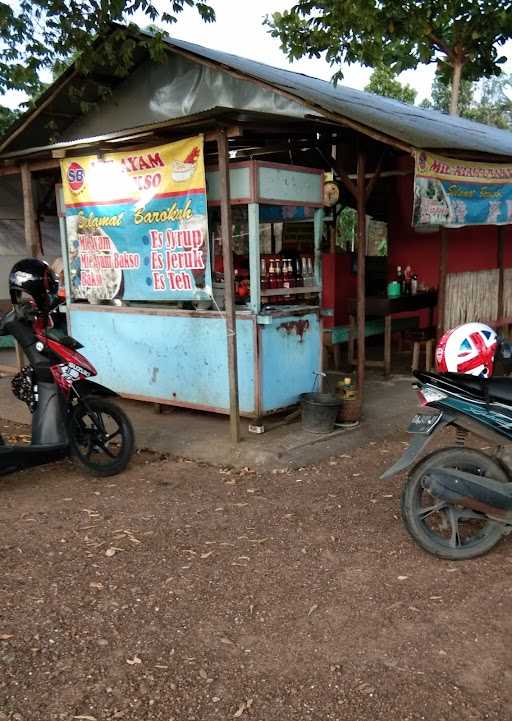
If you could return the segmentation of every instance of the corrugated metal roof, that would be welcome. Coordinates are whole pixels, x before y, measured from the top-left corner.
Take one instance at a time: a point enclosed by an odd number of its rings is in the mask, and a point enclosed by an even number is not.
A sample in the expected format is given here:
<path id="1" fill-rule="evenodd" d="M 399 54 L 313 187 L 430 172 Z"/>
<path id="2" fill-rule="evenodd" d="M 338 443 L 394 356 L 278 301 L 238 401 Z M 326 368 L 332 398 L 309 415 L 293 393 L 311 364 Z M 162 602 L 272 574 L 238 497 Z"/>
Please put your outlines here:
<path id="1" fill-rule="evenodd" d="M 292 94 L 326 111 L 340 115 L 415 147 L 424 148 L 481 152 L 497 155 L 512 156 L 512 133 L 458 117 L 453 117 L 436 111 L 424 109 L 398 101 L 339 85 L 335 86 L 329 82 L 262 63 L 180 40 L 168 38 L 169 45 L 230 68 Z"/>
<path id="2" fill-rule="evenodd" d="M 329 82 L 188 42 L 167 37 L 168 47 L 204 62 L 212 63 L 222 69 L 236 73 L 238 77 L 257 80 L 265 84 L 268 88 L 284 92 L 290 97 L 311 108 L 312 115 L 325 115 L 333 119 L 350 121 L 364 132 L 365 128 L 380 134 L 383 140 L 390 139 L 401 142 L 404 148 L 424 148 L 447 152 L 458 151 L 463 154 L 480 153 L 507 158 L 512 157 L 512 133 L 458 117 L 454 117 L 340 85 L 335 86 Z M 3 139 L 2 149 L 12 148 L 13 138 L 26 127 L 32 130 L 35 123 L 45 127 L 37 116 L 40 111 L 46 112 L 45 106 L 58 100 L 74 71 L 73 65 L 36 101 L 36 107 L 29 111 L 13 125 Z M 27 148 L 40 145 L 47 148 L 47 143 L 35 142 L 31 132 L 30 143 L 25 137 L 19 148 L 15 145 L 14 149 Z M 151 35 L 151 33 L 140 31 L 140 35 Z"/>

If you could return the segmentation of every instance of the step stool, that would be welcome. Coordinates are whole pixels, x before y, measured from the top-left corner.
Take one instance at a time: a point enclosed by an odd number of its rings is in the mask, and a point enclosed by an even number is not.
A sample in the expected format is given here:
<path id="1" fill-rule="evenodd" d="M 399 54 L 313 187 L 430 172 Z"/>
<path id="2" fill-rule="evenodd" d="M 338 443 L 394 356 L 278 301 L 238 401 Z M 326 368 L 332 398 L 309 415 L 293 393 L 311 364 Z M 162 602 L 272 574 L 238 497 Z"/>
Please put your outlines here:
<path id="1" fill-rule="evenodd" d="M 435 339 L 424 334 L 424 337 L 410 338 L 413 344 L 412 361 L 411 370 L 415 371 L 419 370 L 420 360 L 420 354 L 424 349 L 425 357 L 425 370 L 428 371 L 432 370 L 433 354 Z"/>

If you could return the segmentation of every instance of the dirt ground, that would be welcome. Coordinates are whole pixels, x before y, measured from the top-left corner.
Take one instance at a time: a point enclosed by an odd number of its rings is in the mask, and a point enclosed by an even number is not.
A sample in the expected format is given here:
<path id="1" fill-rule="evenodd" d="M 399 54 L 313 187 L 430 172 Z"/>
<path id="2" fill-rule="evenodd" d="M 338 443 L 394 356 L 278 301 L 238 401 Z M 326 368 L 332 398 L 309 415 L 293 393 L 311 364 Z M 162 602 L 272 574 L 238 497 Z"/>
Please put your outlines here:
<path id="1" fill-rule="evenodd" d="M 141 454 L 126 474 L 106 481 L 90 478 L 66 462 L 5 477 L 0 480 L 0 720 L 5 721 L 110 721 L 212 721 L 236 718 L 249 721 L 456 721 L 512 720 L 512 618 L 509 607 L 512 590 L 510 540 L 505 540 L 487 557 L 460 564 L 434 560 L 412 544 L 399 519 L 400 480 L 378 481 L 379 474 L 402 450 L 405 436 L 354 451 L 315 467 L 260 475 Z"/>

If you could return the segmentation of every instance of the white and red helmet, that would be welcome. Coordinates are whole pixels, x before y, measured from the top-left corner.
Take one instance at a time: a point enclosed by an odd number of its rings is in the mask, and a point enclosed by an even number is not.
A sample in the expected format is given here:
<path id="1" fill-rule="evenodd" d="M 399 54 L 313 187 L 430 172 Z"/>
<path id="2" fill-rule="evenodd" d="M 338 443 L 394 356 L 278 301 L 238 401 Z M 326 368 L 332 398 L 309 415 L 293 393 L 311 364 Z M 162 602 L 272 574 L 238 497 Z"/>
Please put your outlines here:
<path id="1" fill-rule="evenodd" d="M 436 348 L 435 359 L 437 372 L 449 372 L 474 375 L 486 378 L 493 374 L 494 366 L 494 360 L 498 345 L 497 333 L 490 327 L 482 323 L 475 322 L 464 324 L 446 332 L 440 340 Z"/>

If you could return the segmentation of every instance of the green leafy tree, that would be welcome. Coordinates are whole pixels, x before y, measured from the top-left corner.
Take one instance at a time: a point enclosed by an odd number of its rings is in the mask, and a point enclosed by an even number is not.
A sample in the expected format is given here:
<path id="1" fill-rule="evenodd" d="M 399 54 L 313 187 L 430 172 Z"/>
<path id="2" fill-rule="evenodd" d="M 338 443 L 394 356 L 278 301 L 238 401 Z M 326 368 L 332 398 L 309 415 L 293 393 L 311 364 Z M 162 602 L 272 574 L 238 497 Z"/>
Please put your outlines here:
<path id="1" fill-rule="evenodd" d="M 381 66 L 376 68 L 372 73 L 368 84 L 365 88 L 365 91 L 382 96 L 388 97 L 410 104 L 414 104 L 417 93 L 409 84 L 402 85 L 391 68 Z"/>
<path id="2" fill-rule="evenodd" d="M 325 51 L 327 60 L 333 65 L 357 63 L 372 67 L 384 66 L 392 68 L 396 73 L 436 61 L 440 74 L 451 83 L 450 113 L 457 114 L 460 84 L 463 77 L 472 81 L 501 74 L 501 65 L 507 59 L 497 51 L 512 35 L 512 0 L 363 0 L 357 3 L 352 0 L 299 0 L 290 10 L 275 13 L 265 20 L 273 36 L 280 39 L 283 50 L 291 60 L 305 56 L 318 57 Z M 334 75 L 334 80 L 342 79 L 343 74 L 340 68 Z"/>
<path id="3" fill-rule="evenodd" d="M 459 109 L 461 116 L 475 121 L 505 129 L 512 129 L 512 102 L 509 98 L 506 91 L 512 88 L 512 77 L 504 74 L 500 77 L 482 80 L 480 83 L 462 82 Z M 424 100 L 420 105 L 427 108 L 431 108 L 444 112 L 448 112 L 450 92 L 449 88 L 441 77 L 436 77 L 432 86 L 432 100 Z"/>
<path id="4" fill-rule="evenodd" d="M 476 121 L 495 126 L 504 129 L 512 129 L 512 102 L 507 95 L 506 91 L 512 89 L 512 77 L 504 75 L 497 78 L 492 78 L 481 81 L 481 95 L 480 102 L 474 105 L 468 112 L 467 117 Z"/>
<path id="5" fill-rule="evenodd" d="M 444 113 L 449 113 L 451 97 L 451 89 L 448 83 L 440 76 L 436 76 L 433 81 L 430 100 L 426 99 L 420 103 L 421 107 L 434 109 Z M 458 115 L 466 117 L 474 101 L 474 89 L 475 83 L 467 80 L 462 80 L 460 86 L 458 109 Z"/>
<path id="6" fill-rule="evenodd" d="M 4 106 L 0 106 L 0 137 L 5 133 L 8 128 L 12 125 L 19 116 L 21 112 L 16 111 Z"/>
<path id="7" fill-rule="evenodd" d="M 173 25 L 185 7 L 194 7 L 206 22 L 215 21 L 214 9 L 201 0 L 167 0 L 161 12 L 150 0 L 20 0 L 16 3 L 0 1 L 0 95 L 9 90 L 22 90 L 30 97 L 36 96 L 43 88 L 41 74 L 42 70 L 62 71 L 76 55 L 77 70 L 84 75 L 89 75 L 94 67 L 96 60 L 94 45 L 96 39 L 104 37 L 105 41 L 101 48 L 101 61 L 109 65 L 113 75 L 122 76 L 129 72 L 137 47 L 143 45 L 156 61 L 165 57 L 164 32 L 159 30 L 151 37 L 138 38 L 133 31 L 137 26 L 118 27 L 112 32 L 112 23 L 128 23 L 135 13 L 143 13 L 151 23 L 159 22 L 164 26 Z"/>

